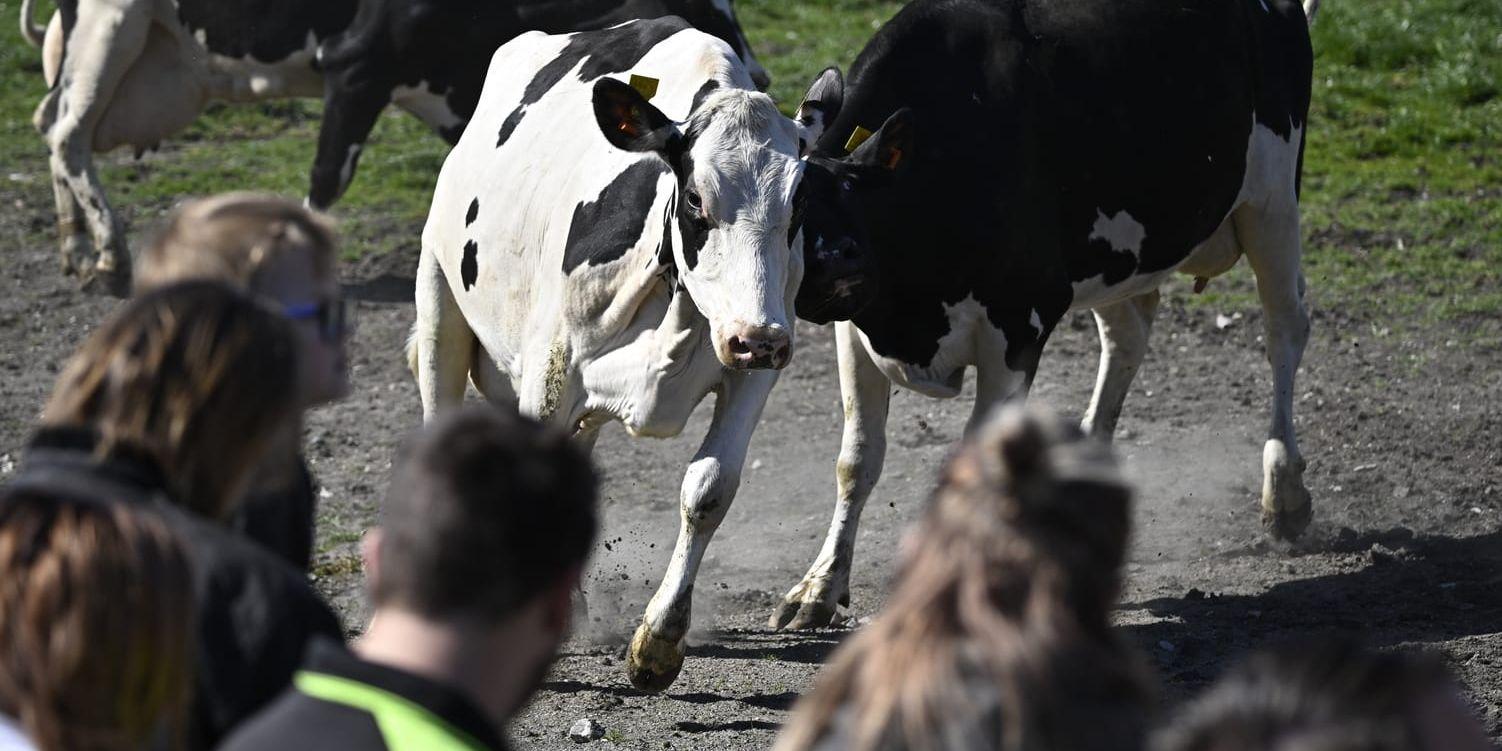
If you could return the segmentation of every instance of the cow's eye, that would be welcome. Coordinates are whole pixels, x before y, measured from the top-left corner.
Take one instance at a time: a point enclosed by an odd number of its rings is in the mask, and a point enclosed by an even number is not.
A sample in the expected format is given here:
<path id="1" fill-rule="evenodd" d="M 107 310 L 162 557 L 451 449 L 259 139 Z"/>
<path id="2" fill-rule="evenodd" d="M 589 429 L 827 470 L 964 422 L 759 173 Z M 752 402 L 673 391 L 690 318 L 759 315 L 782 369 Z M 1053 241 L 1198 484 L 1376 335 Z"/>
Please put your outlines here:
<path id="1" fill-rule="evenodd" d="M 702 198 L 698 192 L 693 190 L 687 190 L 685 196 L 685 202 L 690 211 L 697 215 L 703 214 L 703 207 Z"/>

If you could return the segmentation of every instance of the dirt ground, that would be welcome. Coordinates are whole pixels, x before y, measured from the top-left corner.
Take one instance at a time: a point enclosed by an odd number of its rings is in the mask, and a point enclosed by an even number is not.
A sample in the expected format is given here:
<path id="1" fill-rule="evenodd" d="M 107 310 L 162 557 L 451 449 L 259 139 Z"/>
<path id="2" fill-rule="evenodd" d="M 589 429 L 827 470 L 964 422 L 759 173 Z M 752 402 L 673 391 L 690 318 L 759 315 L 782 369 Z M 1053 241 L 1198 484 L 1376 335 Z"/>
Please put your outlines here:
<path id="1" fill-rule="evenodd" d="M 1285 547 L 1264 540 L 1257 522 L 1261 443 L 1267 419 L 1271 380 L 1260 348 L 1257 310 L 1211 311 L 1186 305 L 1182 284 L 1165 296 L 1150 357 L 1127 404 L 1117 445 L 1139 487 L 1134 550 L 1118 622 L 1157 667 L 1169 708 L 1257 645 L 1325 631 L 1358 632 L 1380 646 L 1411 645 L 1440 651 L 1462 678 L 1494 739 L 1502 733 L 1502 542 L 1498 525 L 1502 504 L 1502 348 L 1459 325 L 1433 326 L 1406 337 L 1389 331 L 1410 328 L 1347 310 L 1323 310 L 1313 288 L 1314 332 L 1299 379 L 1298 420 L 1316 521 L 1300 544 Z M 774 393 L 753 443 L 743 485 L 700 575 L 689 659 L 678 682 L 664 696 L 637 693 L 624 678 L 623 646 L 662 571 L 677 527 L 677 494 L 682 470 L 707 422 L 707 405 L 678 439 L 636 440 L 607 429 L 595 453 L 605 473 L 605 528 L 586 587 L 591 615 L 512 734 L 522 749 L 570 748 L 569 724 L 588 716 L 607 729 L 599 743 L 638 748 L 720 749 L 767 748 L 787 711 L 849 629 L 778 635 L 763 626 L 775 600 L 801 576 L 821 542 L 833 503 L 832 471 L 841 429 L 831 330 L 803 326 L 795 359 Z M 317 585 L 337 602 L 352 633 L 363 623 L 356 541 L 375 516 L 397 441 L 419 422 L 419 399 L 399 353 L 412 317 L 411 294 L 418 227 L 398 227 L 415 240 L 407 250 L 347 268 L 347 291 L 359 304 L 352 352 L 354 395 L 314 415 L 308 426 L 310 457 L 323 490 Z M 84 295 L 58 274 L 52 248 L 50 190 L 39 180 L 0 185 L 0 369 L 0 478 L 14 471 L 24 439 L 64 358 L 115 301 Z M 902 528 L 917 515 L 937 469 L 968 415 L 969 399 L 937 401 L 900 391 L 893 400 L 887 469 L 862 522 L 853 581 L 853 623 L 878 611 Z M 1034 397 L 1072 415 L 1082 412 L 1093 382 L 1097 349 L 1093 323 L 1082 314 L 1063 325 L 1045 356 Z M 135 216 L 132 243 L 139 246 L 154 217 Z M 1215 314 L 1242 314 L 1222 330 Z M 1242 268 L 1226 283 L 1247 284 Z"/>

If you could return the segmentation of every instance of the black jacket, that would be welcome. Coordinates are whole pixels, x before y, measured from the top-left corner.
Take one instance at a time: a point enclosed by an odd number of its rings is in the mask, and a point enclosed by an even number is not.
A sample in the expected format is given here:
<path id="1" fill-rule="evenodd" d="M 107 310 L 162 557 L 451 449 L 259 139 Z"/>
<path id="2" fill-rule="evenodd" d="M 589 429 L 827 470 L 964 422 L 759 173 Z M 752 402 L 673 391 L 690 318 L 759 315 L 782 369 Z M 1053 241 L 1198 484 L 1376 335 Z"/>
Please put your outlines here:
<path id="1" fill-rule="evenodd" d="M 453 688 L 390 666 L 364 661 L 336 642 L 319 638 L 311 644 L 298 687 L 290 688 L 262 713 L 239 729 L 219 751 L 321 751 L 328 748 L 352 751 L 382 751 L 391 748 L 427 747 L 420 741 L 403 735 L 413 725 L 404 723 L 378 723 L 373 712 L 344 702 L 311 696 L 302 684 L 308 674 L 343 681 L 361 691 L 390 697 L 404 706 L 419 725 L 441 730 L 458 742 L 444 748 L 502 751 L 508 747 L 495 727 L 465 695 Z"/>
<path id="2" fill-rule="evenodd" d="M 47 427 L 34 436 L 19 471 L 5 491 L 29 489 L 146 506 L 160 513 L 184 544 L 192 564 L 198 619 L 197 680 L 187 739 L 189 749 L 208 749 L 223 739 L 234 726 L 259 710 L 289 684 L 309 640 L 316 635 L 342 639 L 339 621 L 326 604 L 314 593 L 303 574 L 255 543 L 172 502 L 160 469 L 147 458 L 120 451 L 104 460 L 94 457 L 95 435 L 88 430 Z"/>
<path id="3" fill-rule="evenodd" d="M 299 455 L 294 480 L 288 487 L 251 494 L 246 497 L 229 521 L 230 527 L 279 556 L 304 574 L 310 569 L 315 530 L 316 504 L 316 491 L 314 482 L 305 460 Z"/>

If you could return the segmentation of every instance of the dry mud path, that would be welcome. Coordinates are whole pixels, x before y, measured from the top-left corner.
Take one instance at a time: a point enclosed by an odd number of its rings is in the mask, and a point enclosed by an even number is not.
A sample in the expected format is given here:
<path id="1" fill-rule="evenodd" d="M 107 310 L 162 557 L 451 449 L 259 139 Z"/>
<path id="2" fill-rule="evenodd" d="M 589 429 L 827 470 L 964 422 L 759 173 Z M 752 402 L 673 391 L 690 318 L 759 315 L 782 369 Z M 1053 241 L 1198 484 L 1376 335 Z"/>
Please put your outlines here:
<path id="1" fill-rule="evenodd" d="M 1441 651 L 1464 680 L 1492 736 L 1502 735 L 1502 406 L 1502 348 L 1457 326 L 1418 327 L 1374 320 L 1358 311 L 1323 310 L 1313 288 L 1314 333 L 1300 376 L 1297 409 L 1316 523 L 1297 546 L 1270 545 L 1258 528 L 1257 496 L 1270 381 L 1259 343 L 1260 315 L 1250 308 L 1227 329 L 1217 328 L 1214 311 L 1184 306 L 1185 287 L 1176 284 L 1163 303 L 1151 353 L 1127 404 L 1117 445 L 1139 487 L 1135 541 L 1119 623 L 1159 670 L 1168 706 L 1210 681 L 1249 648 L 1309 633 L 1358 632 L 1379 645 L 1419 645 Z M 839 400 L 830 329 L 803 326 L 795 359 L 774 393 L 752 445 L 743 484 L 698 579 L 692 646 L 682 677 L 664 696 L 639 694 L 624 679 L 623 645 L 661 573 L 677 528 L 677 493 L 682 471 L 707 423 L 707 404 L 678 439 L 633 441 L 617 428 L 606 430 L 595 454 L 605 473 L 603 532 L 586 587 L 591 614 L 512 733 L 522 749 L 571 748 L 565 732 L 574 720 L 589 716 L 609 731 L 597 744 L 641 748 L 766 748 L 790 707 L 849 629 L 777 635 L 763 626 L 775 600 L 800 577 L 821 543 L 833 502 L 832 470 L 839 443 Z M 335 600 L 352 632 L 364 622 L 356 541 L 375 516 L 396 443 L 420 420 L 418 398 L 400 353 L 412 317 L 411 282 L 418 228 L 399 226 L 415 240 L 409 251 L 358 263 L 346 270 L 347 291 L 358 301 L 352 398 L 314 414 L 308 426 L 311 461 L 323 488 L 316 585 Z M 9 474 L 62 361 L 115 301 L 83 295 L 58 275 L 52 249 L 50 196 L 40 183 L 0 187 L 0 479 Z M 879 609 L 902 528 L 918 513 L 939 466 L 968 415 L 969 399 L 938 401 L 899 391 L 893 400 L 886 474 L 869 502 L 859 535 L 851 614 L 857 623 Z M 1081 413 L 1093 382 L 1098 344 L 1089 317 L 1066 320 L 1045 356 L 1034 397 L 1072 415 Z M 1248 284 L 1241 269 L 1221 283 Z"/>

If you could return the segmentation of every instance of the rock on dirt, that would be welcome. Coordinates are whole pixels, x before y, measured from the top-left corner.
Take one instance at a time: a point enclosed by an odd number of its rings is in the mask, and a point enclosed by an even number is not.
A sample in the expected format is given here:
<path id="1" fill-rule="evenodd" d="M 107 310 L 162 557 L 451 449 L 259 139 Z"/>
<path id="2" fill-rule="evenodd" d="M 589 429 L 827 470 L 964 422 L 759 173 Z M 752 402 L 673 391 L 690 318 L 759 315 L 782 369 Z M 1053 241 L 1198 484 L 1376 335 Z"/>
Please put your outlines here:
<path id="1" fill-rule="evenodd" d="M 573 723 L 568 732 L 568 737 L 576 743 L 586 743 L 603 737 L 605 728 L 590 718 L 582 718 Z"/>

